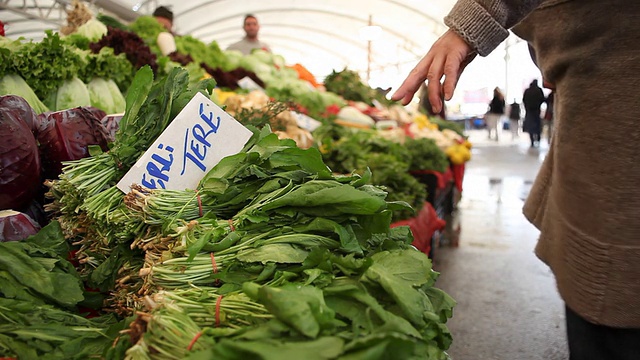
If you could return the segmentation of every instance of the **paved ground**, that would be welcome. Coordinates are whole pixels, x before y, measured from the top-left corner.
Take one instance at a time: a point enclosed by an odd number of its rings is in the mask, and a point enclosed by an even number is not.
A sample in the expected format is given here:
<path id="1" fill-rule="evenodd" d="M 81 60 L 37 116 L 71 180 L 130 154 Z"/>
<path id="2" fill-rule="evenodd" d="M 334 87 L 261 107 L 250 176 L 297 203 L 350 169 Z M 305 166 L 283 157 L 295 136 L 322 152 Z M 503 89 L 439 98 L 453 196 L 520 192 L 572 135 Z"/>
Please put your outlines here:
<path id="1" fill-rule="evenodd" d="M 546 153 L 546 143 L 539 149 L 530 149 L 524 136 L 514 142 L 506 131 L 500 142 L 488 141 L 485 132 L 471 131 L 471 139 L 476 145 L 465 175 L 464 189 L 456 219 L 452 222 L 454 228 L 459 228 L 458 246 L 440 247 L 436 252 L 434 266 L 441 274 L 437 285 L 459 301 L 449 325 L 455 340 L 449 352 L 453 360 L 557 360 L 568 359 L 564 323 L 564 306 L 556 291 L 554 279 L 548 268 L 532 253 L 539 232 L 522 216 L 521 208 L 540 164 Z"/>

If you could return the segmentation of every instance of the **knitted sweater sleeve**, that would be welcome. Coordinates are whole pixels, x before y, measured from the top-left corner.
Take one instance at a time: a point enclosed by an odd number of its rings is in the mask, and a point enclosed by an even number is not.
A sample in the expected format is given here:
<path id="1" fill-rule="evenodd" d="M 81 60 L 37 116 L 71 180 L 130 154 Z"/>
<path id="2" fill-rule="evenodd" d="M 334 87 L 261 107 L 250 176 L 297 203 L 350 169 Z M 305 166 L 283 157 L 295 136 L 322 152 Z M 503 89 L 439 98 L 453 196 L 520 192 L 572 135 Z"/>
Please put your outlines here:
<path id="1" fill-rule="evenodd" d="M 515 25 L 540 4 L 543 0 L 458 0 L 450 12 L 444 19 L 446 25 L 458 34 L 482 56 L 486 56 L 498 46 L 508 35 L 508 29 Z"/>

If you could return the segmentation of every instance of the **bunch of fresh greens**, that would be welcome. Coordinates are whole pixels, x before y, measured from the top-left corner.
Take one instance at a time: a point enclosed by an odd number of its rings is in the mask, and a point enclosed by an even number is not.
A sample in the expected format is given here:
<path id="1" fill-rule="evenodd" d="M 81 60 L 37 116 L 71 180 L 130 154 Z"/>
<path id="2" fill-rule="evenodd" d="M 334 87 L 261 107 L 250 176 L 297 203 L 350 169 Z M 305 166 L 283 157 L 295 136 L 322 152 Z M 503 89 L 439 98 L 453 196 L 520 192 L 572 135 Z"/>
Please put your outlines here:
<path id="1" fill-rule="evenodd" d="M 94 78 L 100 78 L 113 80 L 118 86 L 120 90 L 124 92 L 128 89 L 134 74 L 132 65 L 127 59 L 125 54 L 115 54 L 113 49 L 109 47 L 104 47 L 96 54 L 88 54 L 87 59 L 88 64 L 80 73 L 80 77 L 85 83 L 89 83 Z"/>
<path id="2" fill-rule="evenodd" d="M 462 123 L 451 121 L 445 120 L 438 117 L 432 117 L 428 119 L 433 123 L 437 125 L 439 130 L 441 131 L 447 129 L 449 129 L 464 137 L 465 136 L 464 131 L 464 126 Z"/>
<path id="3" fill-rule="evenodd" d="M 0 293 L 0 355 L 9 357 L 13 356 L 23 359 L 35 359 L 45 357 L 49 359 L 82 359 L 92 356 L 99 356 L 113 341 L 116 335 L 107 329 L 116 323 L 116 318 L 112 316 L 89 319 L 82 317 L 75 306 L 90 306 L 91 294 L 85 291 L 81 281 L 73 265 L 67 260 L 70 248 L 57 221 L 52 221 L 37 234 L 21 242 L 8 242 L 0 243 L 0 277 L 2 284 Z"/>
<path id="4" fill-rule="evenodd" d="M 45 36 L 41 42 L 31 42 L 22 44 L 12 58 L 13 60 L 13 68 L 17 74 L 24 78 L 29 85 L 40 99 L 44 99 L 61 86 L 64 81 L 72 78 L 77 75 L 80 71 L 86 67 L 86 60 L 81 50 L 69 45 L 62 41 L 57 33 L 47 31 Z"/>
<path id="5" fill-rule="evenodd" d="M 440 172 L 445 172 L 449 164 L 448 158 L 444 152 L 437 145 L 433 139 L 423 138 L 416 139 L 408 138 L 403 146 L 411 153 L 411 162 L 409 168 L 410 171 L 429 170 Z"/>
<path id="6" fill-rule="evenodd" d="M 129 29 L 139 36 L 150 49 L 152 53 L 159 57 L 162 54 L 157 43 L 157 38 L 160 33 L 168 31 L 152 16 L 139 16 L 129 25 Z"/>
<path id="7" fill-rule="evenodd" d="M 394 220 L 401 220 L 414 216 L 422 207 L 427 196 L 425 187 L 412 177 L 409 173 L 410 165 L 413 161 L 412 148 L 404 146 L 396 142 L 381 137 L 375 131 L 355 130 L 326 125 L 315 131 L 319 139 L 325 161 L 333 171 L 340 173 L 362 172 L 369 168 L 373 174 L 372 183 L 383 187 L 388 193 L 388 201 L 403 201 L 411 205 L 415 211 L 407 209 L 400 209 L 394 212 Z"/>
<path id="8" fill-rule="evenodd" d="M 83 266 L 83 278 L 91 280 L 92 285 L 102 289 L 111 287 L 116 275 L 103 275 L 120 268 L 133 255 L 130 250 L 118 250 L 118 243 L 125 243 L 144 232 L 144 223 L 130 221 L 123 202 L 123 194 L 114 186 L 139 157 L 161 133 L 184 105 L 199 91 L 208 92 L 213 84 L 209 81 L 200 82 L 197 87 L 188 88 L 188 76 L 186 70 L 178 68 L 173 69 L 169 75 L 153 85 L 153 75 L 150 67 L 143 67 L 137 74 L 127 94 L 125 114 L 120 123 L 115 142 L 107 153 L 102 153 L 77 161 L 67 163 L 59 180 L 53 183 L 49 194 L 56 200 L 48 206 L 49 210 L 56 212 L 71 240 L 81 246 L 78 256 Z M 97 279 L 91 274 L 94 270 L 100 275 Z"/>
<path id="9" fill-rule="evenodd" d="M 134 70 L 137 70 L 144 66 L 150 66 L 155 74 L 159 68 L 156 62 L 157 55 L 152 50 L 148 44 L 154 44 L 159 54 L 159 50 L 155 42 L 155 37 L 153 43 L 148 43 L 135 33 L 131 31 L 123 30 L 116 28 L 110 27 L 108 31 L 107 35 L 103 36 L 99 41 L 90 43 L 89 48 L 94 53 L 98 53 L 103 47 L 108 47 L 112 48 L 115 54 L 119 54 L 124 53 L 129 61 L 132 65 Z M 152 21 L 161 27 L 157 21 L 152 18 Z"/>
<path id="10" fill-rule="evenodd" d="M 239 292 L 220 294 L 218 288 L 208 287 L 194 287 L 172 290 L 162 290 L 146 299 L 146 306 L 153 308 L 167 304 L 176 304 L 197 324 L 202 327 L 210 326 L 211 324 L 238 329 L 244 327 L 266 322 L 274 316 L 262 305 L 252 300 L 243 293 Z"/>
<path id="11" fill-rule="evenodd" d="M 197 64 L 204 63 L 213 68 L 222 67 L 226 62 L 226 57 L 215 41 L 208 46 L 200 40 L 189 35 L 179 36 L 175 37 L 176 46 L 178 53 L 187 54 L 192 57 L 194 62 Z"/>
<path id="12" fill-rule="evenodd" d="M 242 290 L 249 299 L 244 298 L 235 306 L 247 308 L 243 315 L 258 312 L 252 323 L 241 327 L 232 327 L 221 312 L 225 302 L 229 297 L 236 301 L 238 294 L 212 295 L 220 291 L 212 287 L 205 295 L 199 290 L 187 289 L 178 291 L 191 297 L 175 296 L 175 292 L 169 292 L 171 301 L 165 301 L 151 311 L 138 316 L 136 321 L 144 323 L 148 331 L 142 335 L 132 334 L 135 345 L 126 352 L 133 359 L 145 358 L 151 354 L 160 359 L 203 359 L 207 358 L 226 359 L 276 359 L 281 357 L 320 359 L 376 359 L 389 358 L 418 359 L 449 359 L 445 351 L 451 345 L 451 336 L 445 324 L 456 302 L 443 292 L 433 287 L 437 274 L 431 270 L 431 262 L 425 255 L 412 249 L 401 249 L 389 244 L 391 250 L 377 251 L 362 259 L 339 257 L 326 250 L 313 252 L 303 265 L 305 277 L 290 277 L 278 284 L 260 285 L 254 282 L 245 282 Z"/>
<path id="13" fill-rule="evenodd" d="M 391 102 L 383 95 L 364 83 L 357 72 L 345 68 L 341 71 L 337 72 L 335 70 L 324 79 L 324 84 L 327 90 L 342 96 L 344 99 L 354 101 L 363 102 L 369 105 L 373 105 L 372 101 L 376 100 L 383 104 L 387 104 Z"/>
<path id="14" fill-rule="evenodd" d="M 73 265 L 67 259 L 70 248 L 63 236 L 58 222 L 53 221 L 37 234 L 21 242 L 8 242 L 0 243 L 0 275 L 3 285 L 0 291 L 1 297 L 24 301 L 39 305 L 50 304 L 71 309 L 84 299 L 81 281 Z"/>
<path id="15" fill-rule="evenodd" d="M 44 305 L 21 300 L 8 299 L 0 297 L 0 350 L 0 354 L 8 358 L 14 357 L 27 360 L 34 359 L 49 359 L 56 360 L 98 358 L 110 347 L 116 338 L 121 327 L 114 316 L 108 315 L 96 318 L 88 319 L 79 314 L 63 310 L 50 305 Z"/>

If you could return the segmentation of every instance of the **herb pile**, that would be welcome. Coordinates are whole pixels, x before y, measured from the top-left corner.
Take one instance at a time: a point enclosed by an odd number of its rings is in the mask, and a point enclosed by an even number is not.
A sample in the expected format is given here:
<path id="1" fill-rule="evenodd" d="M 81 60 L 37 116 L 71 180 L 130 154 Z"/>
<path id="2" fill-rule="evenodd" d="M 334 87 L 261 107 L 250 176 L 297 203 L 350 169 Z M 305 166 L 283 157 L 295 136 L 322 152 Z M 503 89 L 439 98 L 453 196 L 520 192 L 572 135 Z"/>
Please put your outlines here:
<path id="1" fill-rule="evenodd" d="M 110 346 L 122 326 L 113 315 L 105 315 L 89 319 L 85 318 L 79 309 L 88 303 L 90 297 L 84 291 L 81 280 L 72 264 L 66 259 L 70 248 L 63 235 L 59 223 L 54 220 L 37 234 L 21 242 L 10 242 L 0 243 L 0 278 L 3 284 L 0 293 L 0 356 L 16 356 L 21 359 L 81 359 L 102 354 Z"/>
<path id="2" fill-rule="evenodd" d="M 360 174 L 335 175 L 316 148 L 299 149 L 292 140 L 281 140 L 266 127 L 257 130 L 240 153 L 222 159 L 201 181 L 196 190 L 152 190 L 137 186 L 125 196 L 113 187 L 196 91 L 207 91 L 207 81 L 189 89 L 186 70 L 177 68 L 154 84 L 151 70 L 146 66 L 138 72 L 127 95 L 126 113 L 109 151 L 66 164 L 60 179 L 50 184 L 50 210 L 56 214 L 57 235 L 8 246 L 18 248 L 0 252 L 0 275 L 15 285 L 0 289 L 0 315 L 12 319 L 10 327 L 0 327 L 0 351 L 2 355 L 34 359 L 48 350 L 52 358 L 159 359 L 273 359 L 277 358 L 354 359 L 412 358 L 444 359 L 452 338 L 445 324 L 452 314 L 453 299 L 433 286 L 437 277 L 427 256 L 411 247 L 412 237 L 408 227 L 390 228 L 393 211 L 409 211 L 408 203 L 390 200 L 384 188 L 370 184 L 376 175 L 365 168 Z M 406 150 L 369 139 L 366 146 L 407 158 Z M 84 320 L 80 305 L 106 315 Z M 36 332 L 39 323 L 29 317 L 23 304 L 36 314 L 45 332 Z M 39 276 L 25 279 L 26 267 Z M 70 252 L 75 266 L 65 259 Z"/>
<path id="3" fill-rule="evenodd" d="M 402 144 L 384 138 L 374 131 L 349 129 L 334 125 L 325 125 L 315 131 L 314 136 L 319 139 L 323 153 L 323 157 L 328 166 L 334 171 L 341 173 L 348 173 L 355 171 L 361 173 L 368 168 L 373 172 L 372 183 L 383 187 L 389 192 L 388 199 L 392 201 L 403 201 L 409 203 L 414 210 L 403 209 L 394 212 L 394 220 L 402 220 L 412 217 L 422 208 L 427 196 L 426 187 L 411 175 L 409 171 L 424 170 L 445 171 L 449 163 L 443 151 L 430 139 L 408 139 Z"/>
<path id="4" fill-rule="evenodd" d="M 324 84 L 327 90 L 340 95 L 345 99 L 359 102 L 363 102 L 369 105 L 373 105 L 372 100 L 376 100 L 383 104 L 390 104 L 390 101 L 383 95 L 363 82 L 357 72 L 345 68 L 341 71 L 337 72 L 335 70 L 324 79 Z"/>

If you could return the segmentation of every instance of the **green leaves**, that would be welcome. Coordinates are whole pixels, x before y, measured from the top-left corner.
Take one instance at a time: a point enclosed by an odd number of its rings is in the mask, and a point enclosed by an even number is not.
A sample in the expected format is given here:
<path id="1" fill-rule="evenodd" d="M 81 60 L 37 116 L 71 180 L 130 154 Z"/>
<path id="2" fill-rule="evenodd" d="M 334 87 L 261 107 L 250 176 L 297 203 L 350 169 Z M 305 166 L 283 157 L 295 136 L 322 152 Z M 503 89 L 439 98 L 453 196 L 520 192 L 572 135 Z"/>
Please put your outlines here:
<path id="1" fill-rule="evenodd" d="M 327 330 L 336 326 L 335 317 L 335 312 L 325 304 L 322 291 L 316 287 L 306 286 L 287 285 L 280 287 L 262 286 L 257 289 L 255 284 L 248 283 L 244 286 L 246 294 L 254 297 L 262 304 L 277 318 L 299 332 L 303 335 L 310 338 L 316 338 L 322 330 Z"/>
<path id="2" fill-rule="evenodd" d="M 269 244 L 250 249 L 239 254 L 238 253 L 237 260 L 245 262 L 260 262 L 264 264 L 269 262 L 278 263 L 302 263 L 308 255 L 308 252 L 299 248 L 293 247 L 292 245 L 285 243 L 278 243 L 274 244 Z"/>
<path id="3" fill-rule="evenodd" d="M 327 360 L 336 358 L 343 352 L 344 341 L 337 337 L 331 337 L 327 336 L 310 341 L 298 341 L 294 342 L 288 341 L 279 341 L 275 339 L 271 339 L 259 341 L 235 341 L 223 340 L 207 355 L 204 353 L 198 356 L 194 355 L 187 358 L 191 360 L 202 359 L 245 360 L 245 359 L 266 360 L 296 359 L 315 360 Z"/>
<path id="4" fill-rule="evenodd" d="M 0 278 L 4 279 L 0 295 L 40 303 L 45 302 L 65 307 L 72 307 L 84 299 L 80 280 L 74 268 L 66 259 L 67 254 L 58 254 L 55 249 L 61 250 L 61 244 L 65 241 L 57 222 L 53 222 L 40 232 L 37 236 L 31 237 L 23 242 L 10 242 L 0 243 Z M 47 248 L 51 244 L 54 248 Z"/>
<path id="5" fill-rule="evenodd" d="M 0 324 L 0 353 L 5 356 L 14 356 L 21 359 L 84 359 L 101 355 L 104 349 L 110 346 L 113 340 L 107 333 L 110 326 L 116 323 L 115 317 L 110 316 L 88 319 L 48 305 L 38 305 L 33 303 L 0 297 L 0 316 L 3 320 Z"/>
<path id="6" fill-rule="evenodd" d="M 64 43 L 60 38 L 58 34 L 51 31 L 46 31 L 46 37 L 40 42 L 31 42 L 22 44 L 13 55 L 13 68 L 18 75 L 22 76 L 40 99 L 43 99 L 60 87 L 63 81 L 68 80 L 77 75 L 80 70 L 86 66 L 86 60 L 79 49 Z"/>
<path id="7" fill-rule="evenodd" d="M 373 255 L 374 264 L 368 268 L 364 275 L 365 283 L 381 287 L 399 307 L 404 317 L 410 320 L 412 324 L 420 329 L 430 338 L 435 339 L 440 347 L 447 349 L 451 342 L 451 336 L 444 323 L 452 313 L 452 309 L 455 303 L 449 296 L 440 291 L 425 291 L 427 285 L 431 285 L 437 274 L 431 268 L 431 262 L 423 253 L 410 249 L 405 250 L 385 251 Z M 437 304 L 436 308 L 433 302 Z"/>

